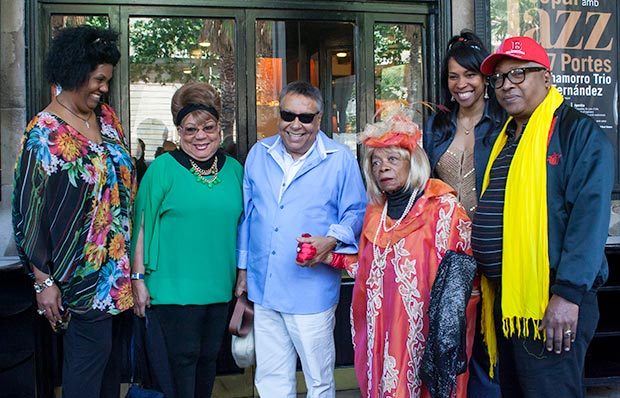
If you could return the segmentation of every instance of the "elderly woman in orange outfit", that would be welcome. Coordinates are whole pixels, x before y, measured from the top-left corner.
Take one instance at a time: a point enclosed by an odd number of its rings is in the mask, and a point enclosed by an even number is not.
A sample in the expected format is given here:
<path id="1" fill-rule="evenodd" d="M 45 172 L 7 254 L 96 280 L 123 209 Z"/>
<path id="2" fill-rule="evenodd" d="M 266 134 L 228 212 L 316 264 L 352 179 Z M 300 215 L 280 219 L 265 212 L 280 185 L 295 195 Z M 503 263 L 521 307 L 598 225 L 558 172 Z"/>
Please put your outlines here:
<path id="1" fill-rule="evenodd" d="M 430 397 L 450 396 L 466 397 L 467 373 L 455 375 L 465 371 L 473 340 L 477 296 L 470 297 L 476 264 L 471 258 L 470 238 L 471 222 L 451 187 L 439 180 L 430 178 L 430 166 L 424 150 L 419 146 L 421 132 L 402 107 L 379 123 L 367 125 L 361 137 L 366 149 L 363 166 L 369 200 L 357 257 L 332 254 L 331 266 L 347 269 L 355 278 L 352 302 L 352 327 L 355 352 L 355 369 L 363 397 Z M 458 270 L 434 286 L 441 270 L 448 271 L 447 257 L 454 259 L 455 253 L 468 261 L 466 273 Z M 453 362 L 436 362 L 446 345 L 446 332 L 451 335 L 458 350 L 452 352 Z M 460 288 L 450 288 L 447 301 L 441 301 L 442 284 L 462 278 Z M 451 372 L 450 365 L 458 362 L 458 369 Z M 446 317 L 455 322 L 445 322 L 446 313 L 459 315 Z M 435 307 L 431 301 L 431 288 L 435 302 Z"/>

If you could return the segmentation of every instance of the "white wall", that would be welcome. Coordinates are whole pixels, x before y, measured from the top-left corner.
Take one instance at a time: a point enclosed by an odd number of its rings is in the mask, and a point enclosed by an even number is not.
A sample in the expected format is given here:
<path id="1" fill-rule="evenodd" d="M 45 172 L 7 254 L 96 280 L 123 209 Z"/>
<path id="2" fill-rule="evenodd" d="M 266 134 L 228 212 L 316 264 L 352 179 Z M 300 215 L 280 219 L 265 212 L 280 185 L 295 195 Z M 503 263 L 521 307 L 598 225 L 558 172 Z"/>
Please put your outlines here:
<path id="1" fill-rule="evenodd" d="M 452 31 L 454 35 L 458 34 L 461 30 L 465 29 L 474 30 L 474 0 L 452 0 Z"/>

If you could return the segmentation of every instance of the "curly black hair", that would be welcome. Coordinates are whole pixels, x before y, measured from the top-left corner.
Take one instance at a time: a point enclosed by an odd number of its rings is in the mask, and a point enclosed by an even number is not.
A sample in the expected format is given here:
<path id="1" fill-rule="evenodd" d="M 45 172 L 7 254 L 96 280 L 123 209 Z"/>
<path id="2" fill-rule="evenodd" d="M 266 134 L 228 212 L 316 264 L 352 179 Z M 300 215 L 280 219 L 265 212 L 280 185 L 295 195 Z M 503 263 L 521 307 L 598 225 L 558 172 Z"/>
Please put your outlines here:
<path id="1" fill-rule="evenodd" d="M 65 28 L 60 31 L 57 36 L 53 39 L 45 61 L 45 76 L 50 84 L 58 84 L 65 90 L 76 90 L 86 82 L 90 73 L 96 69 L 99 65 L 106 64 L 116 65 L 120 58 L 120 52 L 117 46 L 118 34 L 112 30 L 85 25 Z"/>

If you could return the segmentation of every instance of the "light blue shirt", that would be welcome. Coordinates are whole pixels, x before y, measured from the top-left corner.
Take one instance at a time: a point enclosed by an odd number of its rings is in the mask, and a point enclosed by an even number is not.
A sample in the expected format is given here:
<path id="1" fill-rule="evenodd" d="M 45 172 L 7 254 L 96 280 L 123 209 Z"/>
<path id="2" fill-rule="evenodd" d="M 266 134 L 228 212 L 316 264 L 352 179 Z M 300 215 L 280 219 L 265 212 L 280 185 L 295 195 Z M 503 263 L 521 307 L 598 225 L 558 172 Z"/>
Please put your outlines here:
<path id="1" fill-rule="evenodd" d="M 356 253 L 366 205 L 366 195 L 358 164 L 348 148 L 328 138 L 323 132 L 319 131 L 312 150 L 288 185 L 284 179 L 284 146 L 278 134 L 260 141 L 252 147 L 246 160 L 243 185 L 244 203 L 244 218 L 239 230 L 238 259 L 238 269 L 247 269 L 248 295 L 250 300 L 272 310 L 292 314 L 311 314 L 325 311 L 338 302 L 341 277 L 341 272 L 324 263 L 311 267 L 301 267 L 295 264 L 297 243 L 296 238 L 307 232 L 312 235 L 331 236 L 342 242 L 339 253 Z M 283 183 L 285 189 L 280 196 Z"/>

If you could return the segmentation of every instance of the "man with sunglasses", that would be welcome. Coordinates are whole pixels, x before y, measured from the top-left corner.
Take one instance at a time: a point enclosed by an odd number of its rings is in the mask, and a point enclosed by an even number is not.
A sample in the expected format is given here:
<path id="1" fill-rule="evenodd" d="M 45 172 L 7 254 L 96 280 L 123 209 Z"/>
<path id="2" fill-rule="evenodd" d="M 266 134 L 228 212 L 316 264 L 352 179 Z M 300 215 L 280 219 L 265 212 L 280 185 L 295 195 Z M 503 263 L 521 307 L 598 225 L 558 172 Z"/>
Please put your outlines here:
<path id="1" fill-rule="evenodd" d="M 296 363 L 299 355 L 305 379 L 309 398 L 335 398 L 335 345 L 333 336 L 342 272 L 327 265 L 328 255 L 334 250 L 341 253 L 356 253 L 366 204 L 366 195 L 358 164 L 348 148 L 327 137 L 320 129 L 323 101 L 319 89 L 305 82 L 294 82 L 287 85 L 280 94 L 280 117 L 278 123 L 278 134 L 260 141 L 250 150 L 245 164 L 244 187 L 244 216 L 239 235 L 237 297 L 247 290 L 249 299 L 254 303 L 254 331 L 257 363 L 255 383 L 261 398 L 296 398 Z"/>
<path id="2" fill-rule="evenodd" d="M 608 269 L 604 251 L 608 231 L 611 193 L 614 175 L 613 150 L 606 136 L 595 122 L 566 103 L 562 95 L 552 84 L 549 59 L 545 49 L 530 37 L 512 37 L 503 41 L 495 53 L 486 58 L 481 67 L 502 106 L 510 116 L 493 147 L 485 175 L 482 195 L 475 213 L 472 235 L 472 248 L 482 274 L 483 330 L 491 358 L 499 358 L 499 373 L 502 398 L 584 397 L 582 381 L 585 354 L 596 328 L 599 316 L 596 291 L 606 281 Z"/>

